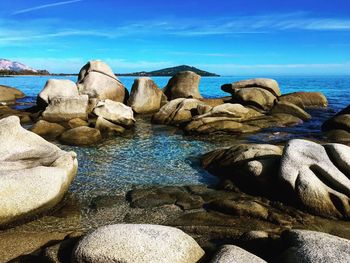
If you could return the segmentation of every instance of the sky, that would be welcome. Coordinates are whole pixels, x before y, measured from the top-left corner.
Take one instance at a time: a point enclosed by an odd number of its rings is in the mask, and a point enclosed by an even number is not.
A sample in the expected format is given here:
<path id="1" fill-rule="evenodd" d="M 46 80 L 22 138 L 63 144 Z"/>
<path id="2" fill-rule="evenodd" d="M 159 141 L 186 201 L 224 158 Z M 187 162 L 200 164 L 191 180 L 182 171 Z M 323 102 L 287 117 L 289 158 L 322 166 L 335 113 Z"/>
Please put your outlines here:
<path id="1" fill-rule="evenodd" d="M 291 1 L 275 0 L 215 0 L 157 1 L 121 0 L 5 0 L 0 2 L 0 58 L 15 60 L 37 69 L 46 69 L 54 73 L 76 73 L 89 60 L 100 59 L 109 64 L 116 73 L 122 73 L 153 70 L 185 64 L 223 75 L 237 76 L 250 75 L 264 76 L 275 75 L 350 75 L 350 0 L 295 0 Z"/>

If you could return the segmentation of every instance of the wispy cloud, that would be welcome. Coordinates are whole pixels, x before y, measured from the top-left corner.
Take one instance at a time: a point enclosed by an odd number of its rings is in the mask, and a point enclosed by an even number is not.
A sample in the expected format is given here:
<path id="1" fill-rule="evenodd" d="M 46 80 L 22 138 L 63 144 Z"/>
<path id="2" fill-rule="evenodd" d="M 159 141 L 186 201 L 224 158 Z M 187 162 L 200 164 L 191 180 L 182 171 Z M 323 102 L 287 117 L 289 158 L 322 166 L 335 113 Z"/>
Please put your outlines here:
<path id="1" fill-rule="evenodd" d="M 64 1 L 58 2 L 42 5 L 32 7 L 20 10 L 18 10 L 12 13 L 12 15 L 16 15 L 30 12 L 42 9 L 54 7 L 59 6 L 66 5 L 74 3 L 84 1 L 82 0 L 72 0 L 68 1 Z"/>

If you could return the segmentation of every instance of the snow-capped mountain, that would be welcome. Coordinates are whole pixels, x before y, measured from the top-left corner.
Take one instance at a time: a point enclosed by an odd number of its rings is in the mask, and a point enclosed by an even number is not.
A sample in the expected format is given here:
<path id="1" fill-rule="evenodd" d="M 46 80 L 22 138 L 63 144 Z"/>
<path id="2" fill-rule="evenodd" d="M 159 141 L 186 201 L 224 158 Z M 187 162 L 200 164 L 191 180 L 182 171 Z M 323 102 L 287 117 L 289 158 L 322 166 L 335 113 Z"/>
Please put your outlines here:
<path id="1" fill-rule="evenodd" d="M 39 72 L 38 71 L 23 64 L 18 62 L 14 62 L 6 59 L 0 59 L 0 71 L 2 70 L 6 70 L 18 72 L 25 71 L 30 71 L 35 73 Z"/>

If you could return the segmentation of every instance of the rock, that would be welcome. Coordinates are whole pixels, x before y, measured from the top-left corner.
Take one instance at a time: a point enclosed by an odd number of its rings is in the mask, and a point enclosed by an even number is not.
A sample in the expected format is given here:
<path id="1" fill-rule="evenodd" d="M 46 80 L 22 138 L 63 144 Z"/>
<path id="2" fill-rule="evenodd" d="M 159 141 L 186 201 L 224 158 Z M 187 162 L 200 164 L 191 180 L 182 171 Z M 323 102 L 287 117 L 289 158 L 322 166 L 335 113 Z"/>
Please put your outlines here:
<path id="1" fill-rule="evenodd" d="M 201 77 L 195 73 L 190 71 L 183 71 L 185 72 L 180 72 L 178 73 L 170 79 L 167 85 L 164 89 L 163 91 L 169 100 L 173 100 L 179 98 L 202 98 L 199 91 L 199 85 L 200 79 Z"/>
<path id="2" fill-rule="evenodd" d="M 75 153 L 62 151 L 56 146 L 46 141 L 39 136 L 22 128 L 18 117 L 13 116 L 0 120 L 0 196 L 1 200 L 0 219 L 0 226 L 2 227 L 15 221 L 21 220 L 39 214 L 52 208 L 60 202 L 67 190 L 76 174 L 78 165 Z"/>
<path id="3" fill-rule="evenodd" d="M 125 87 L 120 81 L 114 74 L 112 70 L 108 65 L 101 61 L 89 61 L 80 71 L 79 73 L 77 86 L 80 94 L 88 95 L 90 99 L 91 98 L 96 98 L 100 100 L 104 100 L 108 99 L 119 102 L 123 102 L 127 101 L 128 97 L 128 93 Z"/>
<path id="4" fill-rule="evenodd" d="M 312 108 L 327 107 L 328 103 L 327 99 L 322 93 L 318 92 L 296 92 L 294 93 L 286 94 L 280 97 L 279 100 L 283 102 L 289 102 L 303 108 Z M 302 106 L 300 105 L 302 102 Z"/>
<path id="5" fill-rule="evenodd" d="M 16 116 L 20 118 L 21 123 L 29 123 L 31 122 L 30 113 L 22 111 L 16 110 L 13 109 L 7 106 L 0 106 L 0 119 L 2 119 L 11 116 Z"/>
<path id="6" fill-rule="evenodd" d="M 271 108 L 270 114 L 282 113 L 283 114 L 289 114 L 299 118 L 300 119 L 304 121 L 307 121 L 311 119 L 311 115 L 306 112 L 301 108 L 296 105 L 289 102 L 277 102 L 272 109 Z"/>
<path id="7" fill-rule="evenodd" d="M 60 138 L 60 141 L 64 143 L 64 144 L 73 145 L 79 145 L 83 146 L 92 145 L 98 143 L 102 138 L 100 131 L 97 129 L 84 126 L 80 127 L 79 127 L 72 129 L 71 129 L 63 133 Z"/>
<path id="8" fill-rule="evenodd" d="M 289 114 L 277 113 L 276 113 L 272 115 L 264 115 L 256 117 L 251 118 L 243 121 L 243 124 L 252 126 L 257 127 L 261 129 L 276 127 L 285 127 L 297 125 L 303 123 L 303 121 L 297 117 Z"/>
<path id="9" fill-rule="evenodd" d="M 96 123 L 95 128 L 99 130 L 103 133 L 112 134 L 121 134 L 125 132 L 125 128 L 123 127 L 106 120 L 102 117 L 98 117 Z"/>
<path id="10" fill-rule="evenodd" d="M 350 106 L 348 106 L 333 117 L 327 120 L 322 126 L 322 131 L 327 132 L 327 138 L 342 142 L 343 141 L 350 141 Z"/>
<path id="11" fill-rule="evenodd" d="M 279 260 L 282 263 L 291 263 L 295 262 L 306 263 L 322 262 L 323 263 L 339 263 L 348 262 L 350 257 L 350 241 L 342 238 L 324 233 L 304 230 L 291 230 L 283 233 L 282 238 L 283 243 L 288 247 Z"/>
<path id="12" fill-rule="evenodd" d="M 118 262 L 129 263 L 149 262 L 156 263 L 161 262 L 184 263 L 194 263 L 199 261 L 205 253 L 194 240 L 194 239 L 178 229 L 170 227 L 157 225 L 141 225 L 135 224 L 133 225 L 119 224 L 101 227 L 85 237 L 80 241 L 74 253 L 74 257 L 77 263 L 85 263 L 92 262 L 97 263 Z"/>
<path id="13" fill-rule="evenodd" d="M 230 96 L 226 97 L 216 98 L 199 98 L 198 100 L 202 101 L 206 105 L 210 106 L 211 107 L 215 107 L 221 105 L 225 103 L 229 103 L 231 101 L 232 97 Z"/>
<path id="14" fill-rule="evenodd" d="M 237 246 L 231 245 L 223 245 L 219 250 L 214 257 L 210 262 L 211 263 L 267 263 L 264 260 Z"/>
<path id="15" fill-rule="evenodd" d="M 46 139 L 50 139 L 53 140 L 60 136 L 65 130 L 65 129 L 62 125 L 55 123 L 51 123 L 44 120 L 40 120 L 32 126 L 31 131 L 37 134 Z"/>
<path id="16" fill-rule="evenodd" d="M 123 104 L 124 103 L 116 102 L 108 99 L 104 101 L 100 101 L 96 106 L 93 111 L 93 113 L 99 117 L 102 117 L 107 120 L 114 123 L 115 124 L 127 127 L 130 127 L 134 125 L 135 121 L 133 114 L 132 108 L 129 107 Z"/>
<path id="17" fill-rule="evenodd" d="M 0 102 L 1 104 L 6 103 L 4 104 L 13 103 L 18 99 L 26 97 L 25 96 L 25 94 L 19 90 L 14 88 L 2 85 L 0 85 Z"/>
<path id="18" fill-rule="evenodd" d="M 349 218 L 350 214 L 350 180 L 348 176 L 350 172 L 350 147 L 340 144 L 327 144 L 323 146 L 310 141 L 296 139 L 288 142 L 285 147 L 281 160 L 280 179 L 286 185 L 285 195 L 300 202 L 303 206 L 313 213 L 324 216 Z"/>
<path id="19" fill-rule="evenodd" d="M 281 94 L 278 83 L 275 80 L 271 79 L 262 78 L 258 78 L 256 79 L 252 79 L 239 81 L 231 84 L 226 84 L 221 87 L 222 90 L 229 93 L 234 94 L 240 89 L 247 88 L 255 87 L 256 88 L 261 88 L 266 90 L 270 92 L 276 97 L 282 96 L 281 95 Z"/>
<path id="20" fill-rule="evenodd" d="M 75 118 L 70 120 L 69 119 L 68 124 L 69 128 L 72 129 L 83 126 L 87 126 L 89 125 L 88 122 L 82 119 L 78 118 Z"/>
<path id="21" fill-rule="evenodd" d="M 80 118 L 86 121 L 88 113 L 87 114 L 88 108 L 88 95 L 80 95 L 75 97 L 64 97 L 56 98 L 52 99 L 50 103 L 45 110 L 42 115 L 43 119 L 50 122 L 63 122 L 68 121 L 75 118 Z"/>
<path id="22" fill-rule="evenodd" d="M 237 90 L 233 95 L 232 93 L 232 100 L 240 104 L 253 106 L 259 109 L 266 111 L 270 110 L 274 105 L 277 99 L 275 95 L 269 91 L 265 89 L 252 87 L 253 88 L 245 88 Z"/>
<path id="23" fill-rule="evenodd" d="M 128 105 L 137 113 L 148 113 L 157 111 L 160 109 L 163 95 L 163 93 L 158 87 L 153 80 L 147 77 L 142 77 L 135 80 L 131 90 L 131 93 L 128 101 Z"/>
<path id="24" fill-rule="evenodd" d="M 43 89 L 39 94 L 37 98 L 37 105 L 41 108 L 45 108 L 49 104 L 52 99 L 59 97 L 75 97 L 79 95 L 77 86 L 74 82 L 70 80 L 58 79 L 51 79 L 46 82 L 46 83 Z"/>

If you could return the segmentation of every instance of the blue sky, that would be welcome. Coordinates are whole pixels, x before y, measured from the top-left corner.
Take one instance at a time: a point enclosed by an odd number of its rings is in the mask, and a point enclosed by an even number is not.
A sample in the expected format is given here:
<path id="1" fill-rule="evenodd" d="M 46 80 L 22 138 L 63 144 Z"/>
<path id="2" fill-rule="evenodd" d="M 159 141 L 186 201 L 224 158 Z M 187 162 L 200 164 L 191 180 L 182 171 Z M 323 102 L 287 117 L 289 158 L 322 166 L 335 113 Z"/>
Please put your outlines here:
<path id="1" fill-rule="evenodd" d="M 170 1 L 102 0 L 13 0 L 0 2 L 0 57 L 15 60 L 36 68 L 45 69 L 57 73 L 63 72 L 76 73 L 87 60 L 100 59 L 110 64 L 114 71 L 119 73 L 158 69 L 183 64 L 188 64 L 224 75 L 249 75 L 332 74 L 350 74 L 350 0 L 295 0 L 291 1 L 273 0 L 218 0 L 214 1 L 202 0 Z"/>

